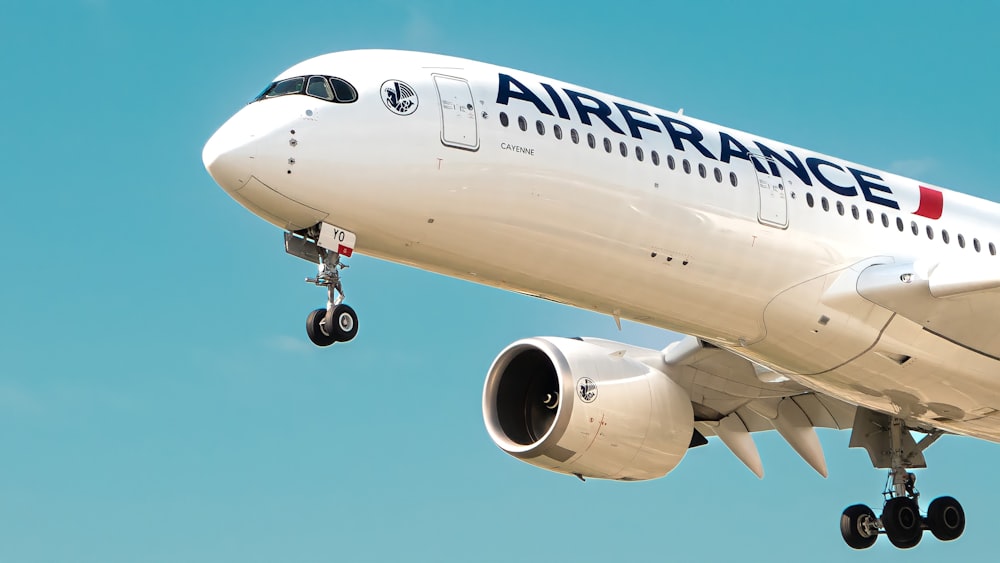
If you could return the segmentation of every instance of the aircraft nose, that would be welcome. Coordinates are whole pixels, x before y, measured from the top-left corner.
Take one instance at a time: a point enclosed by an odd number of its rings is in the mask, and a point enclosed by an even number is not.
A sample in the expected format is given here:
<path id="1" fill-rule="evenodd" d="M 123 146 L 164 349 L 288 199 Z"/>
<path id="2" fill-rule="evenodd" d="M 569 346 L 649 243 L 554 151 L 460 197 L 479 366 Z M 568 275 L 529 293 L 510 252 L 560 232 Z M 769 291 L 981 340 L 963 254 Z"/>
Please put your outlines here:
<path id="1" fill-rule="evenodd" d="M 211 176 L 223 189 L 232 194 L 244 187 L 251 177 L 256 153 L 256 137 L 251 130 L 241 126 L 238 114 L 217 130 L 204 146 L 202 156 L 204 165 Z"/>

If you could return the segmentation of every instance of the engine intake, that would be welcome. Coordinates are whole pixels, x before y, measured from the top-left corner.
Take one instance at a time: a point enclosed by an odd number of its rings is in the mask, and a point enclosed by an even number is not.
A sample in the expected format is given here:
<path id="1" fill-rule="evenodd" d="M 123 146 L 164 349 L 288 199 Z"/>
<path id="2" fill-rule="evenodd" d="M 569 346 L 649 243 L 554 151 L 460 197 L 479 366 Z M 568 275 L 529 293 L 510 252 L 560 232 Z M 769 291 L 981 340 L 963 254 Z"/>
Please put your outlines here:
<path id="1" fill-rule="evenodd" d="M 557 472 L 587 477 L 623 480 L 644 480 L 663 476 L 675 467 L 685 455 L 692 437 L 694 416 L 688 394 L 664 373 L 622 352 L 589 342 L 566 338 L 540 337 L 520 340 L 505 348 L 494 361 L 488 373 L 484 389 L 483 406 L 485 424 L 493 441 L 507 453 L 534 465 Z M 659 358 L 659 352 L 647 349 L 650 358 Z M 632 352 L 638 349 L 622 346 Z"/>

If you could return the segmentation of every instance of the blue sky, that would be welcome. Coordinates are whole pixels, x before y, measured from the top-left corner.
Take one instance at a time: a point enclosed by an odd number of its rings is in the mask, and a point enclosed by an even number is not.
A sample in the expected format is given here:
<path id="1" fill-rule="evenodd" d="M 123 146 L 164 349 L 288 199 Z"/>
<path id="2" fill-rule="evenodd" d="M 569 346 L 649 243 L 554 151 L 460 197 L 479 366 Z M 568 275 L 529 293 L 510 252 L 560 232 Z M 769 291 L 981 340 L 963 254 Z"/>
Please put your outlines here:
<path id="1" fill-rule="evenodd" d="M 351 561 L 684 561 L 709 558 L 914 561 L 993 557 L 1000 491 L 992 488 L 1000 447 L 950 436 L 927 452 L 931 469 L 918 475 L 926 499 L 949 493 L 964 502 L 970 524 L 962 540 L 943 545 L 928 536 L 916 550 L 898 553 L 884 541 L 859 554 L 843 545 L 837 529 L 840 510 L 849 503 L 878 503 L 885 473 L 871 468 L 865 452 L 847 449 L 848 433 L 822 432 L 831 477 L 819 478 L 774 432 L 757 437 L 768 476 L 760 482 L 717 442 L 696 450 L 668 477 L 647 483 L 580 482 L 517 462 L 494 447 L 483 428 L 479 404 L 485 372 L 495 354 L 515 338 L 542 334 L 600 336 L 660 348 L 676 336 L 629 323 L 620 334 L 611 319 L 362 257 L 354 257 L 345 283 L 362 319 L 355 342 L 320 351 L 305 342 L 304 315 L 323 301 L 322 292 L 300 281 L 315 270 L 282 252 L 280 231 L 247 212 L 215 185 L 201 166 L 201 147 L 214 130 L 283 69 L 315 54 L 370 46 L 443 52 L 536 72 L 885 169 L 997 200 L 995 177 L 1000 7 L 994 2 L 841 2 L 485 3 L 438 1 L 164 2 L 105 0 L 69 0 L 9 5 L 0 24 L 3 171 L 3 286 L 0 321 L 0 562 Z"/>

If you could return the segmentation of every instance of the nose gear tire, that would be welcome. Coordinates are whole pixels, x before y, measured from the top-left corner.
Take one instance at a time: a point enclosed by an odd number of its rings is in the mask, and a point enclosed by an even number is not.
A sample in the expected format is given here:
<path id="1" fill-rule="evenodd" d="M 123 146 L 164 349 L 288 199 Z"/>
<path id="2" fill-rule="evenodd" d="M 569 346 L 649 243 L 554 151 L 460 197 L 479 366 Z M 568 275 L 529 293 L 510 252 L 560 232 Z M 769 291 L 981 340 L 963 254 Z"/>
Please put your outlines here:
<path id="1" fill-rule="evenodd" d="M 315 345 L 323 347 L 331 345 L 337 341 L 335 336 L 327 332 L 324 320 L 327 312 L 326 309 L 316 309 L 309 314 L 307 318 L 306 325 L 307 334 L 309 338 Z"/>
<path id="2" fill-rule="evenodd" d="M 356 313 L 350 306 L 343 304 L 339 304 L 334 308 L 332 316 L 333 320 L 333 326 L 329 328 L 331 335 L 339 342 L 346 342 L 351 340 L 356 336 L 358 329 L 358 321 Z"/>

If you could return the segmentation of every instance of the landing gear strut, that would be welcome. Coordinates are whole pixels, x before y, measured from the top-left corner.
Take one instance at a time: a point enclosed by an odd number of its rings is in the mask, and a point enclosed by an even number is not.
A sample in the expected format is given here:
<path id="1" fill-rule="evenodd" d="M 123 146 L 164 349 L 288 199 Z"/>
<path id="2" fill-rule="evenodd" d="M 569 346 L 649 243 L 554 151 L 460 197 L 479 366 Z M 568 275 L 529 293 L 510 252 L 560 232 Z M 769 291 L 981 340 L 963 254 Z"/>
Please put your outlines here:
<path id="1" fill-rule="evenodd" d="M 308 261 L 318 264 L 318 275 L 313 278 L 306 278 L 306 282 L 326 288 L 328 295 L 326 307 L 314 310 L 308 316 L 306 322 L 306 330 L 310 340 L 317 346 L 328 346 L 336 342 L 348 342 L 356 336 L 358 329 L 358 319 L 354 309 L 343 303 L 344 295 L 340 272 L 349 266 L 341 262 L 342 254 L 347 257 L 351 255 L 356 238 L 353 233 L 325 223 L 321 223 L 308 229 L 294 233 L 286 232 L 284 237 L 286 252 Z"/>
<path id="2" fill-rule="evenodd" d="M 348 342 L 356 336 L 358 329 L 357 315 L 351 307 L 343 303 L 344 295 L 340 278 L 340 270 L 349 266 L 340 262 L 340 254 L 323 248 L 318 248 L 320 260 L 318 275 L 314 278 L 306 278 L 307 282 L 327 288 L 328 294 L 327 306 L 313 311 L 308 315 L 306 323 L 307 334 L 312 342 L 318 346 L 328 346 L 336 342 Z"/>
<path id="3" fill-rule="evenodd" d="M 914 441 L 902 419 L 858 408 L 850 445 L 867 449 L 875 468 L 889 468 L 889 474 L 884 492 L 885 500 L 880 518 L 876 518 L 873 509 L 863 505 L 853 505 L 844 510 L 841 517 L 841 532 L 846 544 L 855 549 L 864 549 L 872 546 L 880 533 L 884 533 L 893 545 L 902 549 L 912 548 L 920 542 L 924 530 L 930 530 L 937 539 L 947 541 L 956 539 L 964 532 L 965 516 L 962 507 L 954 498 L 946 496 L 931 501 L 926 518 L 920 515 L 918 500 L 920 495 L 915 486 L 916 476 L 906 469 L 927 467 L 922 452 L 943 434 L 939 431 L 930 432 L 918 444 Z"/>

